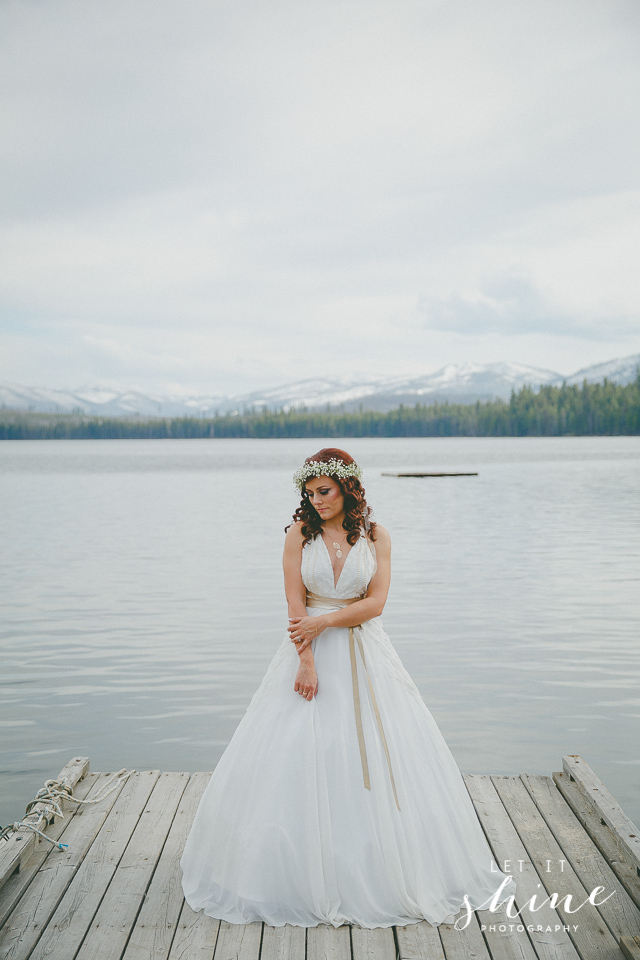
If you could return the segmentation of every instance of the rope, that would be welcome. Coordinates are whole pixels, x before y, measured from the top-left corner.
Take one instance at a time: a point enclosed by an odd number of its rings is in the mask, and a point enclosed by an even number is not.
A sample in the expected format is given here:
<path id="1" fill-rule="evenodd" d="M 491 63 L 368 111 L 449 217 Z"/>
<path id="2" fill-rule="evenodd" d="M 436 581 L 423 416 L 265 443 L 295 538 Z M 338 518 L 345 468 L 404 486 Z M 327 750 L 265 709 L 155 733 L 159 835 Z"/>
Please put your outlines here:
<path id="1" fill-rule="evenodd" d="M 68 845 L 55 840 L 43 833 L 40 827 L 45 827 L 57 817 L 64 819 L 61 804 L 63 800 L 79 804 L 92 804 L 99 803 L 120 786 L 134 771 L 123 768 L 109 778 L 95 797 L 88 799 L 81 799 L 74 796 L 71 787 L 65 783 L 54 779 L 47 780 L 42 788 L 37 791 L 35 798 L 27 804 L 24 819 L 0 828 L 0 839 L 9 840 L 11 833 L 21 830 L 29 830 L 58 847 L 60 850 L 67 849 Z M 38 804 L 42 804 L 46 808 L 30 812 Z"/>

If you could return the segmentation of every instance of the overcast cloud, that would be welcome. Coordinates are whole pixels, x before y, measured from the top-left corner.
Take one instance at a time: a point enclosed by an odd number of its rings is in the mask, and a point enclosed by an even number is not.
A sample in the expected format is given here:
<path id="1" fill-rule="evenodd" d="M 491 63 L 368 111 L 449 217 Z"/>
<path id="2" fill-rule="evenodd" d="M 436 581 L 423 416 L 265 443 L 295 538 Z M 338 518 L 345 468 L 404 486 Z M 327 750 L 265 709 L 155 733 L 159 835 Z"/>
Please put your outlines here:
<path id="1" fill-rule="evenodd" d="M 448 362 L 512 360 L 569 373 L 589 364 L 640 351 L 640 149 L 640 8 L 635 0 L 315 0 L 181 0 L 5 0 L 0 7 L 0 103 L 3 116 L 0 244 L 1 380 L 60 387 L 109 382 L 146 389 L 235 392 L 308 376 L 347 377 L 429 372 Z"/>

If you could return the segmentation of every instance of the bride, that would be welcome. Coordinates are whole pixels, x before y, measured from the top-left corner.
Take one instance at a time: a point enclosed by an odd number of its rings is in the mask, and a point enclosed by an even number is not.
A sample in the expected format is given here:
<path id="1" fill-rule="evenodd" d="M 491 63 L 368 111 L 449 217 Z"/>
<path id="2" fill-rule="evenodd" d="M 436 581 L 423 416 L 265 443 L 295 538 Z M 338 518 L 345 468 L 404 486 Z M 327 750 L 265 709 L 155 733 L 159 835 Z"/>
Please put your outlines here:
<path id="1" fill-rule="evenodd" d="M 458 768 L 434 720 L 380 623 L 390 581 L 390 536 L 384 527 L 371 521 L 357 464 L 342 450 L 327 447 L 305 461 L 293 478 L 303 497 L 286 534 L 283 565 L 289 616 L 288 631 L 203 793 L 181 860 L 183 889 L 188 905 L 213 917 L 240 924 L 261 920 L 272 926 L 352 923 L 369 928 L 427 922 L 451 922 L 460 909 L 486 908 L 497 891 L 501 902 L 515 893 L 515 881 L 497 869 Z"/>

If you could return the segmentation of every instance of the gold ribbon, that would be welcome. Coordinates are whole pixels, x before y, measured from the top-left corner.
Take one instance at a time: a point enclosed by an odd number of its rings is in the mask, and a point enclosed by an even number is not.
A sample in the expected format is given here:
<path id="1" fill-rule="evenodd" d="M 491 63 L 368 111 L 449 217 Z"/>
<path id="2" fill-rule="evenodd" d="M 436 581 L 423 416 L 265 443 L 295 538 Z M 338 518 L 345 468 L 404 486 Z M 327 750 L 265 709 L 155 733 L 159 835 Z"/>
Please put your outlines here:
<path id="1" fill-rule="evenodd" d="M 377 702 L 367 667 L 361 635 L 362 631 L 362 624 L 349 627 L 349 646 L 356 727 L 363 774 L 364 785 L 366 789 L 371 790 L 367 755 L 363 729 L 355 647 L 357 643 L 365 675 L 367 680 L 374 712 L 381 740 L 386 757 L 390 780 L 397 808 L 400 810 L 388 747 Z M 320 596 L 307 590 L 306 603 L 307 608 L 329 607 L 341 609 L 364 598 L 360 597 L 344 599 L 337 599 Z"/>

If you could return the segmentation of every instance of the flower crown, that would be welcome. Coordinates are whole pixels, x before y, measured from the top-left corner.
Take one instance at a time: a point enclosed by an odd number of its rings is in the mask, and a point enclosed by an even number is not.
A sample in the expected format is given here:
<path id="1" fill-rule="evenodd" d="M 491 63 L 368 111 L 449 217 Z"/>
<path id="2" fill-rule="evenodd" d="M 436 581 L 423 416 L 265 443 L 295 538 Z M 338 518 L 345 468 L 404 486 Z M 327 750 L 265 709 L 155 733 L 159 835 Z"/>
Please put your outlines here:
<path id="1" fill-rule="evenodd" d="M 359 480 L 362 476 L 362 470 L 356 463 L 346 464 L 342 461 L 333 459 L 327 462 L 313 461 L 306 462 L 294 473 L 293 478 L 294 483 L 298 489 L 302 492 L 304 487 L 305 481 L 311 477 L 326 476 L 336 476 L 342 479 L 349 477 L 355 477 Z"/>

